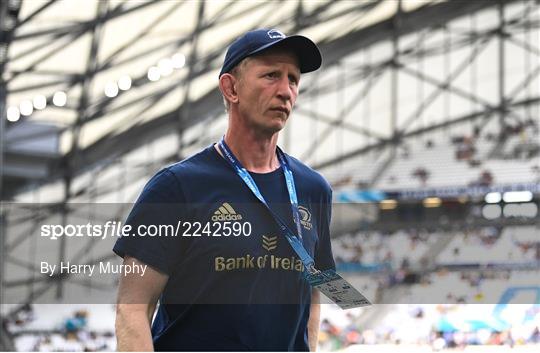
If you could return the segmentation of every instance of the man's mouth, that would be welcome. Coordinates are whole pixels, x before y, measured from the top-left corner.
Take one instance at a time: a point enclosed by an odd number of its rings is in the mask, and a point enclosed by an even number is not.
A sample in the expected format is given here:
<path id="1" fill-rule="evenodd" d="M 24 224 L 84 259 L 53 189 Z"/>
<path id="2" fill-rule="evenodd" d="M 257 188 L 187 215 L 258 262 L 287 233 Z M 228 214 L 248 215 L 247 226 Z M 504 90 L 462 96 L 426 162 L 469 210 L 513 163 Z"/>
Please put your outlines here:
<path id="1" fill-rule="evenodd" d="M 289 109 L 288 109 L 285 107 L 275 107 L 270 109 L 274 111 L 279 111 L 285 113 L 287 115 L 289 115 Z"/>

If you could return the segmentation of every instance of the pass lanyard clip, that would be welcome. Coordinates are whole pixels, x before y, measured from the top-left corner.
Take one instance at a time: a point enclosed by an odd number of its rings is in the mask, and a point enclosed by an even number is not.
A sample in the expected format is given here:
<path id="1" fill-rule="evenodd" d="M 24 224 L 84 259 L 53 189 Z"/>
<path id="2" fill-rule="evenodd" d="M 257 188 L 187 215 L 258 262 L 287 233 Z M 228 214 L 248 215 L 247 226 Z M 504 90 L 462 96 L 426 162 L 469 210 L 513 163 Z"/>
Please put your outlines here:
<path id="1" fill-rule="evenodd" d="M 304 248 L 301 241 L 302 235 L 298 205 L 298 200 L 293 175 L 289 165 L 281 149 L 277 148 L 277 154 L 280 165 L 283 169 L 291 206 L 293 217 L 297 230 L 297 236 L 292 232 L 288 226 L 269 206 L 252 177 L 235 156 L 222 138 L 218 145 L 225 159 L 237 174 L 244 182 L 261 203 L 265 206 L 279 226 L 283 234 L 302 262 L 306 271 L 311 275 L 321 272 L 314 267 L 314 261 Z"/>

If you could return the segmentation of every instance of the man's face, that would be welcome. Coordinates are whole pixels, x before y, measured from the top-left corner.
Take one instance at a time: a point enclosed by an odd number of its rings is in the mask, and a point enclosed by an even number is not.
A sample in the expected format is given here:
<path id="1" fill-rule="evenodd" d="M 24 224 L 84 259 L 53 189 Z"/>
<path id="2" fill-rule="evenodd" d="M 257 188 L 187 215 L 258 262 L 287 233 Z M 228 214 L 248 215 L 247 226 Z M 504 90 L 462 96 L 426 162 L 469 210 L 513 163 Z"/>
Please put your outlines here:
<path id="1" fill-rule="evenodd" d="M 238 108 L 242 120 L 252 128 L 265 133 L 274 133 L 283 129 L 297 97 L 300 72 L 296 57 L 291 53 L 283 51 L 273 51 L 252 57 L 242 68 L 237 86 L 238 98 Z"/>

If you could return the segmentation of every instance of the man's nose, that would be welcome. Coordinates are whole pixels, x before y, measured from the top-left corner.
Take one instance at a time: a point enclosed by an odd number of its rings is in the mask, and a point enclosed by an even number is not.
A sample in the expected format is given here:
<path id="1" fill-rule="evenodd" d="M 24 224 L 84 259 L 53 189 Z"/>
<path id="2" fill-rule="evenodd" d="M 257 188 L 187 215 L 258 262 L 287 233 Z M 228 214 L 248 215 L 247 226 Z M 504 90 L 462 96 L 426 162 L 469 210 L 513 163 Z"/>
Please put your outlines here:
<path id="1" fill-rule="evenodd" d="M 288 77 L 283 77 L 285 78 L 280 79 L 278 83 L 278 97 L 286 101 L 287 100 L 291 100 L 293 93 L 293 89 L 290 84 Z"/>

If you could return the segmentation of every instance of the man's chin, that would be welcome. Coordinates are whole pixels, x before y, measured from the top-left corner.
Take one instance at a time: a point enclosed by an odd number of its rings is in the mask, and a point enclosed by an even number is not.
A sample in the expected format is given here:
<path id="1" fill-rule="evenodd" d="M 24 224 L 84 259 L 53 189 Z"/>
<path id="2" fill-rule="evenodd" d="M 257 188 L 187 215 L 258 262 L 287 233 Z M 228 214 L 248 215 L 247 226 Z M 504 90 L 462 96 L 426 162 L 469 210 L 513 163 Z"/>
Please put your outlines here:
<path id="1" fill-rule="evenodd" d="M 261 127 L 266 130 L 273 132 L 273 133 L 281 131 L 285 126 L 287 121 L 287 117 L 286 116 L 282 116 L 278 117 L 275 116 L 270 119 L 264 122 L 266 123 L 261 126 Z"/>
<path id="2" fill-rule="evenodd" d="M 265 134 L 270 135 L 272 135 L 281 131 L 285 126 L 285 122 L 281 122 L 283 123 L 270 124 L 262 126 L 259 126 L 259 130 Z"/>
<path id="3" fill-rule="evenodd" d="M 274 132 L 278 132 L 280 131 L 285 127 L 287 119 L 285 118 L 286 119 L 282 119 L 274 121 L 273 124 L 270 125 L 270 129 L 276 131 Z"/>

